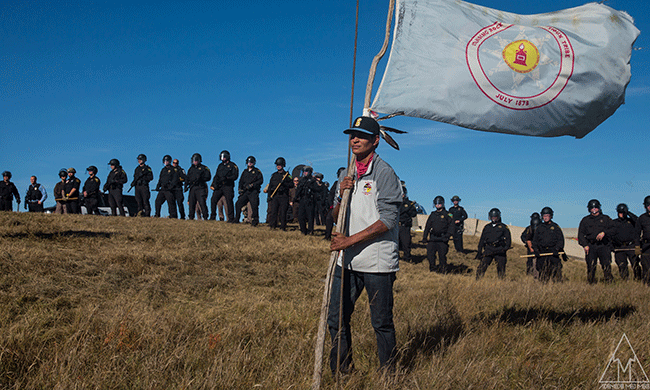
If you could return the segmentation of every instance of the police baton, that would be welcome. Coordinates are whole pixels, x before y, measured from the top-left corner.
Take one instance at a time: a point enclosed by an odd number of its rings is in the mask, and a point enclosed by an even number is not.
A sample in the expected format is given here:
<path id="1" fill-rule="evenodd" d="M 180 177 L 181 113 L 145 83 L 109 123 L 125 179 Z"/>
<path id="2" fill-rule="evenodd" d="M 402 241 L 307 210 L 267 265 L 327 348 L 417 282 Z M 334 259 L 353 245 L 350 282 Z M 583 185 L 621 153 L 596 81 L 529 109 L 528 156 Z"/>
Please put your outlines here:
<path id="1" fill-rule="evenodd" d="M 536 257 L 535 253 L 530 255 L 521 255 L 520 258 L 527 258 Z M 555 254 L 553 253 L 543 253 L 538 256 L 551 256 Z M 565 252 L 561 251 L 563 252 L 557 252 L 559 256 L 560 255 L 565 255 Z"/>

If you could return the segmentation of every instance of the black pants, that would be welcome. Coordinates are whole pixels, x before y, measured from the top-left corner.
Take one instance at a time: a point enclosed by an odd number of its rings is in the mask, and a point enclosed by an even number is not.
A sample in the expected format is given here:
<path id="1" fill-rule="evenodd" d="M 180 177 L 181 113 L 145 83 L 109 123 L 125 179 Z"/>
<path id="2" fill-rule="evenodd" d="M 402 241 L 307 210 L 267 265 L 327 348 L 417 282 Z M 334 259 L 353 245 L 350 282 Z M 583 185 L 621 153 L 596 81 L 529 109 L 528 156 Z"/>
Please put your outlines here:
<path id="1" fill-rule="evenodd" d="M 81 213 L 79 201 L 77 200 L 69 200 L 65 202 L 68 214 L 79 214 Z"/>
<path id="2" fill-rule="evenodd" d="M 43 205 L 38 203 L 39 202 L 29 202 L 30 203 L 27 203 L 29 212 L 43 212 Z"/>
<path id="3" fill-rule="evenodd" d="M 177 187 L 179 188 L 175 188 L 171 191 L 173 194 L 176 204 L 178 208 L 178 216 L 180 216 L 180 219 L 185 219 L 184 196 L 182 187 Z"/>
<path id="4" fill-rule="evenodd" d="M 456 252 L 462 253 L 464 252 L 463 243 L 463 236 L 464 226 L 465 225 L 461 224 L 460 225 L 456 225 L 453 236 L 453 240 Z"/>
<path id="5" fill-rule="evenodd" d="M 650 247 L 647 247 L 643 249 L 645 249 L 640 256 L 640 260 L 642 271 L 642 277 L 644 284 L 649 285 L 650 285 Z"/>
<path id="6" fill-rule="evenodd" d="M 160 190 L 157 195 L 155 202 L 155 216 L 160 218 L 161 214 L 162 203 L 167 202 L 168 209 L 168 213 L 170 218 L 177 218 L 175 198 L 171 190 Z"/>
<path id="7" fill-rule="evenodd" d="M 429 269 L 431 273 L 435 270 L 436 262 L 436 254 L 438 255 L 440 263 L 440 267 L 439 268 L 441 273 L 446 273 L 447 269 L 447 261 L 446 256 L 448 252 L 449 246 L 447 242 L 439 241 L 429 241 L 427 244 L 427 258 L 429 262 Z"/>
<path id="8" fill-rule="evenodd" d="M 85 204 L 87 214 L 90 215 L 94 214 L 97 215 L 101 215 L 101 214 L 98 207 L 99 201 L 97 197 L 87 197 L 89 198 L 84 198 L 84 206 Z"/>
<path id="9" fill-rule="evenodd" d="M 13 200 L 8 200 L 0 198 L 0 211 L 13 211 L 12 207 L 13 205 Z"/>
<path id="10" fill-rule="evenodd" d="M 202 216 L 204 220 L 207 220 L 209 216 L 206 200 L 207 200 L 207 186 L 201 187 L 194 186 L 190 188 L 189 193 L 188 199 L 189 205 L 189 219 L 192 220 L 195 218 L 195 211 L 197 202 L 199 203 L 200 211 Z"/>
<path id="11" fill-rule="evenodd" d="M 151 215 L 150 198 L 150 190 L 148 185 L 144 185 L 140 186 L 135 186 L 135 196 L 138 207 L 138 215 L 148 217 Z"/>
<path id="12" fill-rule="evenodd" d="M 539 273 L 539 280 L 545 282 L 552 280 L 559 283 L 562 279 L 562 264 L 561 260 L 559 256 L 540 256 L 536 261 L 536 267 Z M 542 250 L 543 253 L 549 253 L 548 250 Z"/>
<path id="13" fill-rule="evenodd" d="M 403 259 L 406 261 L 411 261 L 411 245 L 412 241 L 411 234 L 411 226 L 399 225 L 399 250 L 403 251 Z"/>
<path id="14" fill-rule="evenodd" d="M 221 197 L 225 197 L 226 203 L 226 220 L 229 222 L 234 222 L 235 220 L 234 215 L 235 217 L 234 196 L 234 187 L 228 186 L 222 186 L 222 187 L 215 189 L 212 194 L 211 201 L 210 216 L 210 220 L 216 220 L 217 216 L 217 205 Z M 259 205 L 259 199 L 258 201 L 258 207 Z"/>
<path id="15" fill-rule="evenodd" d="M 505 275 L 507 258 L 505 253 L 496 253 L 492 254 L 484 254 L 480 264 L 477 269 L 476 279 L 480 279 L 485 273 L 490 264 L 495 260 L 497 267 L 497 274 L 500 279 L 505 278 Z"/>
<path id="16" fill-rule="evenodd" d="M 634 278 L 638 280 L 641 279 L 641 271 L 639 263 L 638 256 L 634 252 L 634 247 L 629 248 L 627 247 L 620 247 L 618 252 L 615 252 L 614 257 L 620 273 L 621 279 L 626 280 L 629 278 L 628 265 L 628 259 L 631 266 L 634 274 Z M 620 250 L 621 249 L 629 249 L 627 250 Z"/>
<path id="17" fill-rule="evenodd" d="M 331 238 L 332 233 L 334 225 L 333 210 L 333 208 L 330 208 L 327 213 L 325 221 L 325 239 L 330 240 Z"/>
<path id="18" fill-rule="evenodd" d="M 259 222 L 259 192 L 255 191 L 245 191 L 239 196 L 237 201 L 234 207 L 236 211 L 234 221 L 238 222 L 241 214 L 241 210 L 246 204 L 250 202 L 252 213 L 249 217 L 252 226 L 257 226 Z"/>
<path id="19" fill-rule="evenodd" d="M 604 273 L 604 278 L 606 282 L 613 281 L 613 276 L 611 270 L 611 248 L 607 245 L 589 245 L 589 253 L 585 257 L 587 268 L 588 283 L 592 284 L 597 282 L 595 276 L 597 263 L 599 259 Z"/>
<path id="20" fill-rule="evenodd" d="M 117 189 L 110 189 L 108 198 L 110 207 L 112 212 L 112 215 L 115 216 L 119 214 L 121 216 L 125 216 L 122 195 L 122 189 L 121 188 Z"/>
<path id="21" fill-rule="evenodd" d="M 299 204 L 298 213 L 298 220 L 302 234 L 306 235 L 312 233 L 314 230 L 314 214 L 315 210 L 314 203 L 307 200 L 301 200 Z"/>
<path id="22" fill-rule="evenodd" d="M 279 221 L 280 227 L 282 230 L 286 230 L 287 216 L 287 212 L 289 205 L 289 195 L 275 195 L 268 203 L 268 218 L 267 222 L 272 229 L 276 228 Z"/>

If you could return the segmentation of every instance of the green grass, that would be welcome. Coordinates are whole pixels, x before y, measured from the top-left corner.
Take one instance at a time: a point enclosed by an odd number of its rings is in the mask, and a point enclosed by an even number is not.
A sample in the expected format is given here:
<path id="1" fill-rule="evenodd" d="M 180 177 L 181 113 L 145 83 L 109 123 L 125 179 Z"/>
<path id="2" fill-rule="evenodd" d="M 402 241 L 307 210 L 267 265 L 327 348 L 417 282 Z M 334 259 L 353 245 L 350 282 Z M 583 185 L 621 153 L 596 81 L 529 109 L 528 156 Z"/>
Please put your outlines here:
<path id="1" fill-rule="evenodd" d="M 306 237 L 297 232 L 270 231 L 266 226 L 229 225 L 216 222 L 62 215 L 0 213 L 0 389 L 229 389 L 233 388 L 308 389 L 313 370 L 313 352 L 329 250 L 321 235 Z M 402 263 L 395 287 L 395 315 L 399 352 L 399 371 L 394 377 L 386 378 L 377 373 L 376 346 L 365 295 L 359 300 L 352 324 L 356 372 L 344 379 L 342 386 L 347 389 L 547 389 L 598 388 L 598 382 L 617 343 L 625 332 L 646 372 L 650 362 L 650 303 L 647 286 L 634 281 L 587 285 L 584 260 L 572 260 L 564 264 L 565 283 L 543 285 L 525 274 L 524 248 L 517 245 L 509 252 L 506 279 L 498 281 L 494 264 L 480 282 L 475 280 L 476 259 L 450 250 L 449 260 L 461 272 L 449 275 L 429 273 L 424 247 L 414 248 L 415 263 Z M 323 388 L 336 387 L 328 368 L 324 367 Z M 476 249 L 477 237 L 466 237 L 466 247 Z"/>

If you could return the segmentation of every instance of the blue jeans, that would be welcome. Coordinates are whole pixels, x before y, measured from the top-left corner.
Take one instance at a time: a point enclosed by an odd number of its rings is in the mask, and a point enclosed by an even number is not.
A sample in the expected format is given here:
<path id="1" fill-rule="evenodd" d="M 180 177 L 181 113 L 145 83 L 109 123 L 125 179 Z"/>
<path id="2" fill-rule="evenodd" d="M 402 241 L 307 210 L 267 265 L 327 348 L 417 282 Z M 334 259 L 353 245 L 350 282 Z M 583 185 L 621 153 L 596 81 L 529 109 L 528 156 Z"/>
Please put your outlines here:
<path id="1" fill-rule="evenodd" d="M 396 352 L 396 344 L 395 329 L 393 321 L 393 284 L 396 278 L 395 273 L 368 273 L 345 270 L 344 274 L 343 307 L 343 326 L 340 332 L 342 350 L 338 351 L 339 319 L 339 303 L 341 284 L 341 267 L 337 266 L 333 278 L 328 320 L 328 325 L 332 341 L 332 347 L 330 355 L 330 366 L 333 374 L 336 374 L 337 356 L 340 362 L 340 371 L 346 373 L 353 367 L 352 360 L 352 342 L 350 330 L 350 320 L 355 304 L 365 287 L 369 298 L 371 317 L 371 321 L 376 337 L 380 366 L 384 367 L 392 365 Z"/>

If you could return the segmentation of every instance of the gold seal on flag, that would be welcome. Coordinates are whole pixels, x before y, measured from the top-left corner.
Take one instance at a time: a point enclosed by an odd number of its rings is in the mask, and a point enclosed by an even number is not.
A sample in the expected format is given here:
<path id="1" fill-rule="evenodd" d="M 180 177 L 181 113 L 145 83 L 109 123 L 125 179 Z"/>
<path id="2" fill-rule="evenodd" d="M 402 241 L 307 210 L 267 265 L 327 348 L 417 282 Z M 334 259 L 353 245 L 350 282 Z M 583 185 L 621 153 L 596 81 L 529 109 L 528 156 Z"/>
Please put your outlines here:
<path id="1" fill-rule="evenodd" d="M 527 73 L 535 69 L 539 63 L 540 53 L 536 46 L 528 40 L 518 40 L 513 42 L 512 42 L 505 47 L 502 53 L 503 61 L 514 71 L 520 73 Z"/>

